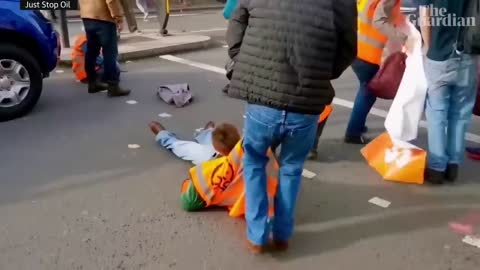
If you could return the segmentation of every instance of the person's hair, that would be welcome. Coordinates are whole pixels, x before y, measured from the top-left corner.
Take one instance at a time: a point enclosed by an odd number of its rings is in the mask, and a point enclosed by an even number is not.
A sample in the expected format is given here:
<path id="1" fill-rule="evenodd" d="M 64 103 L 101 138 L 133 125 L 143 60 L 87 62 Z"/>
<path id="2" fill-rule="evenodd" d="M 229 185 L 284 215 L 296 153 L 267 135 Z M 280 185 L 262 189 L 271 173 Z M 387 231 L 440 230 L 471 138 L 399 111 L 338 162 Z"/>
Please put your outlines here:
<path id="1" fill-rule="evenodd" d="M 216 151 L 223 155 L 227 155 L 233 149 L 240 139 L 240 134 L 238 130 L 234 125 L 227 123 L 223 123 L 217 126 L 216 126 L 212 133 L 212 142 L 214 147 Z"/>

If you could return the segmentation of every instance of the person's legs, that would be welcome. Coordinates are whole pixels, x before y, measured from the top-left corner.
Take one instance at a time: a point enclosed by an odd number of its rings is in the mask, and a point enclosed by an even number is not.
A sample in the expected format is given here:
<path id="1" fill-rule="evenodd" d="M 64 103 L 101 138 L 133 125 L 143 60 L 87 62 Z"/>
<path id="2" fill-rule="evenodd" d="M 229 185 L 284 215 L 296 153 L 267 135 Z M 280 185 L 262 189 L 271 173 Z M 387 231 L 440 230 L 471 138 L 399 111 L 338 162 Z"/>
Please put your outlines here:
<path id="1" fill-rule="evenodd" d="M 311 160 L 313 160 L 317 158 L 318 156 L 318 146 L 320 138 L 323 132 L 325 126 L 328 119 L 328 116 L 327 118 L 322 121 L 323 122 L 318 123 L 317 128 L 316 134 L 312 148 L 307 158 Z"/>
<path id="2" fill-rule="evenodd" d="M 298 192 L 300 187 L 303 167 L 308 153 L 312 147 L 317 129 L 318 115 L 308 115 L 293 113 L 288 113 L 286 119 L 284 127 L 280 132 L 283 136 L 282 143 L 282 147 L 279 159 L 280 166 L 279 181 L 274 205 L 275 213 L 273 221 L 273 237 L 274 241 L 288 241 L 293 233 L 294 223 L 294 215 Z"/>
<path id="3" fill-rule="evenodd" d="M 195 164 L 199 164 L 213 158 L 215 151 L 211 148 L 206 147 L 196 142 L 190 141 L 179 140 L 175 134 L 166 130 L 162 130 L 157 134 L 155 139 L 159 145 L 170 151 L 175 155 L 180 158 L 186 161 L 190 161 Z"/>
<path id="4" fill-rule="evenodd" d="M 98 82 L 97 77 L 96 65 L 97 57 L 99 56 L 101 48 L 99 26 L 98 21 L 89 19 L 84 19 L 83 22 L 87 39 L 87 45 L 85 57 L 85 69 L 87 76 L 88 85 L 88 93 L 96 93 L 103 90 L 106 90 L 107 86 Z"/>
<path id="5" fill-rule="evenodd" d="M 472 118 L 472 112 L 476 99 L 477 84 L 476 71 L 476 66 L 471 56 L 467 55 L 463 55 L 461 60 L 457 69 L 457 80 L 451 92 L 450 101 L 450 105 L 448 113 L 448 121 L 447 152 L 449 160 L 448 160 L 451 176 L 446 178 L 452 181 L 456 179 L 457 166 L 463 162 L 465 147 L 465 136 Z"/>
<path id="6" fill-rule="evenodd" d="M 368 84 L 378 71 L 379 67 L 380 66 L 368 63 L 357 58 L 352 65 L 352 67 L 359 81 L 359 87 L 354 104 L 348 125 L 344 142 L 356 144 L 362 144 L 366 143 L 362 136 L 365 129 L 366 120 L 369 113 L 377 98 L 369 92 L 367 88 Z"/>
<path id="7" fill-rule="evenodd" d="M 454 60 L 440 61 L 425 60 L 425 70 L 428 86 L 426 101 L 426 106 L 425 110 L 428 128 L 428 140 L 427 181 L 436 184 L 441 184 L 443 181 L 443 175 L 446 169 L 448 161 L 447 148 L 447 136 L 446 132 L 447 124 L 447 120 L 450 104 L 450 97 L 452 90 L 451 83 L 457 71 L 447 67 L 452 66 Z"/>
<path id="8" fill-rule="evenodd" d="M 246 211 L 245 216 L 247 227 L 247 239 L 252 245 L 263 246 L 267 243 L 270 231 L 268 225 L 268 205 L 267 186 L 266 165 L 268 162 L 267 151 L 274 141 L 283 116 L 285 112 L 267 107 L 248 104 L 246 107 L 246 115 L 243 144 L 244 152 L 243 162 L 244 168 L 245 195 L 246 203 Z"/>
<path id="9" fill-rule="evenodd" d="M 117 28 L 115 24 L 110 22 L 100 22 L 99 36 L 99 40 L 102 47 L 103 61 L 103 67 L 104 71 L 103 76 L 103 81 L 107 82 L 109 86 L 108 92 L 109 96 L 122 96 L 130 94 L 130 90 L 123 89 L 119 87 L 119 83 L 120 77 L 119 71 L 117 67 L 118 51 Z"/>

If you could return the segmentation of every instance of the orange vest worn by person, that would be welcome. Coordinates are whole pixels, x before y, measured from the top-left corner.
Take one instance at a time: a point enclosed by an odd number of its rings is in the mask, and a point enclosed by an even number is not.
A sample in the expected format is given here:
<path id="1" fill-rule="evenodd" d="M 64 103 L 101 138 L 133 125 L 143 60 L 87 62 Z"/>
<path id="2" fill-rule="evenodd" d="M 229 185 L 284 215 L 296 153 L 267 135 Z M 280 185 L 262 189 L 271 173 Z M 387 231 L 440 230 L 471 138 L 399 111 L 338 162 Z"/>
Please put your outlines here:
<path id="1" fill-rule="evenodd" d="M 329 117 L 333 110 L 333 106 L 330 104 L 329 106 L 328 104 L 320 115 L 318 120 L 318 124 L 322 123 L 324 121 Z"/>
<path id="2" fill-rule="evenodd" d="M 190 179 L 185 180 L 182 186 L 182 192 L 184 192 L 192 180 L 196 190 L 200 196 L 206 203 L 206 207 L 213 206 L 225 207 L 229 209 L 229 216 L 234 217 L 239 217 L 245 215 L 245 196 L 243 174 L 243 148 L 242 146 L 243 140 L 239 141 L 229 155 L 212 160 L 207 161 L 190 169 Z M 279 166 L 273 152 L 269 149 L 267 154 L 269 158 L 266 169 L 267 179 L 267 188 L 269 207 L 269 215 L 273 216 L 274 197 L 276 193 L 278 180 L 278 172 Z"/>
<path id="3" fill-rule="evenodd" d="M 78 81 L 82 81 L 86 80 L 87 76 L 85 69 L 85 54 L 83 50 L 83 46 L 87 43 L 86 34 L 82 34 L 78 36 L 77 37 L 71 52 L 72 64 L 72 69 L 74 73 L 76 78 Z"/>
<path id="4" fill-rule="evenodd" d="M 374 21 L 373 21 L 375 10 L 380 2 L 381 0 L 357 0 L 358 19 L 357 58 L 370 63 L 380 65 L 381 63 L 383 50 L 388 39 L 386 35 L 376 28 L 374 26 Z M 400 23 L 403 19 L 400 8 L 401 8 L 401 0 L 396 0 L 392 16 L 394 24 Z"/>

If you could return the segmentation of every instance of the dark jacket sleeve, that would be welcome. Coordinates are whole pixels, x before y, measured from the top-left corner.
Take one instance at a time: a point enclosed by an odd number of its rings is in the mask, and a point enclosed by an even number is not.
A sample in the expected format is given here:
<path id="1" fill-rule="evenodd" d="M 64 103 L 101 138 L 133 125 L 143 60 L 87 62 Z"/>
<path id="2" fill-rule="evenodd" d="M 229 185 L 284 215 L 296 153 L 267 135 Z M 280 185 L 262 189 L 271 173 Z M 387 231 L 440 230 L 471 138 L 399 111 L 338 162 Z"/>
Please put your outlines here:
<path id="1" fill-rule="evenodd" d="M 336 79 L 341 76 L 344 71 L 349 67 L 357 55 L 357 13 L 356 0 L 337 0 L 334 4 L 334 22 L 337 33 L 337 47 L 335 60 L 332 73 L 333 77 L 332 79 Z"/>
<path id="2" fill-rule="evenodd" d="M 248 4 L 249 0 L 240 0 L 238 6 L 230 19 L 227 31 L 226 38 L 227 44 L 229 48 L 228 53 L 230 58 L 233 59 L 238 55 L 246 29 L 248 25 L 249 14 L 248 9 Z"/>

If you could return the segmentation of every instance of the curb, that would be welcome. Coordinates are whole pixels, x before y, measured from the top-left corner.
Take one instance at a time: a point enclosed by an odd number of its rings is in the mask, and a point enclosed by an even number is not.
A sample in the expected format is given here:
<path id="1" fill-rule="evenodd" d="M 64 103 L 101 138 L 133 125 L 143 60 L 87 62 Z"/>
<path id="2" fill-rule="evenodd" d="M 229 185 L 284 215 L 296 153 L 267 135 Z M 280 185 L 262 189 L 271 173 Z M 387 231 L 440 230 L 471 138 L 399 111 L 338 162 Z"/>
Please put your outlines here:
<path id="1" fill-rule="evenodd" d="M 197 11 L 216 10 L 220 10 L 224 8 L 224 6 L 222 5 L 214 5 L 210 6 L 204 6 L 180 8 L 173 8 L 169 11 L 172 13 L 177 13 L 193 11 Z M 80 18 L 79 14 L 75 15 L 67 15 L 67 19 L 78 19 Z M 143 13 L 136 9 L 134 11 L 135 16 L 136 15 L 142 15 Z M 157 14 L 155 10 L 152 10 L 149 14 L 153 15 Z"/>
<path id="2" fill-rule="evenodd" d="M 203 41 L 194 42 L 182 44 L 168 46 L 155 48 L 146 48 L 141 50 L 119 53 L 119 61 L 124 62 L 130 60 L 135 60 L 154 57 L 162 55 L 178 53 L 192 51 L 197 50 L 206 49 L 214 45 L 215 42 L 209 36 L 208 39 Z M 59 61 L 59 66 L 71 66 L 73 60 L 69 59 L 65 59 Z"/>

